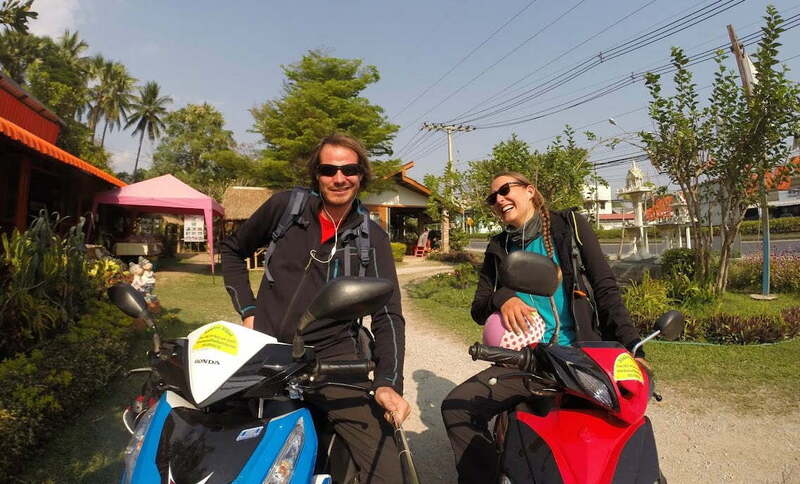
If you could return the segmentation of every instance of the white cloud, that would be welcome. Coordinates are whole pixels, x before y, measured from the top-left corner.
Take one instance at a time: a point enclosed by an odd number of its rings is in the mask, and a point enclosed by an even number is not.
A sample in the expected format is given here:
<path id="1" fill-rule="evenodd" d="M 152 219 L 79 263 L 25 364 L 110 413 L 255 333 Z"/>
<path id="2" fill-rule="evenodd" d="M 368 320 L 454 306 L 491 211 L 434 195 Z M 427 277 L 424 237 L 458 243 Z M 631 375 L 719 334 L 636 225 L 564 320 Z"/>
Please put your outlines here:
<path id="1" fill-rule="evenodd" d="M 30 31 L 37 35 L 44 35 L 56 38 L 63 34 L 64 30 L 68 29 L 72 31 L 77 30 L 78 17 L 77 13 L 80 8 L 80 0 L 36 0 L 33 5 L 33 10 L 38 13 L 38 18 L 29 23 Z"/>
<path id="2" fill-rule="evenodd" d="M 132 173 L 135 161 L 136 152 L 128 151 L 114 151 L 111 155 L 111 165 L 114 171 L 118 172 L 123 171 L 130 173 Z M 142 157 L 140 156 L 140 169 L 141 167 Z"/>

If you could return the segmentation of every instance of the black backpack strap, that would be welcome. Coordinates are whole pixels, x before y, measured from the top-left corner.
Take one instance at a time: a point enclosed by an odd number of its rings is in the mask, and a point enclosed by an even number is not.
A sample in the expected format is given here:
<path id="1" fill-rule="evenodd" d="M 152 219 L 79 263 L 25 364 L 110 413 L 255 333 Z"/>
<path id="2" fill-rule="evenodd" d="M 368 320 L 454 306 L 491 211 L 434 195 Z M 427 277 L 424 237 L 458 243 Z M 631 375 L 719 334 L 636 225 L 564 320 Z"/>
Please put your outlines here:
<path id="1" fill-rule="evenodd" d="M 290 227 L 296 223 L 303 211 L 306 203 L 311 193 L 309 189 L 300 187 L 296 187 L 292 189 L 289 202 L 277 226 L 271 235 L 271 239 L 264 254 L 264 265 L 265 277 L 269 283 L 275 283 L 274 279 L 269 269 L 269 262 L 278 241 L 283 237 Z"/>
<path id="2" fill-rule="evenodd" d="M 571 247 L 571 255 L 574 277 L 574 291 L 578 291 L 588 299 L 593 309 L 595 319 L 594 324 L 596 327 L 598 320 L 597 307 L 595 303 L 594 292 L 586 274 L 586 268 L 584 264 L 581 252 L 582 242 L 578 230 L 575 209 L 569 209 L 566 214 L 567 222 L 570 229 L 570 235 L 572 240 Z"/>
<path id="3" fill-rule="evenodd" d="M 355 250 L 357 251 L 360 263 L 359 266 L 358 276 L 363 278 L 366 274 L 366 270 L 369 265 L 370 258 L 369 213 L 361 207 L 359 207 L 359 212 L 362 216 L 362 221 L 358 226 L 350 229 L 342 233 L 342 239 L 348 243 L 353 240 L 355 241 Z M 344 274 L 348 276 L 352 275 L 350 265 L 349 246 L 345 253 L 344 268 Z"/>

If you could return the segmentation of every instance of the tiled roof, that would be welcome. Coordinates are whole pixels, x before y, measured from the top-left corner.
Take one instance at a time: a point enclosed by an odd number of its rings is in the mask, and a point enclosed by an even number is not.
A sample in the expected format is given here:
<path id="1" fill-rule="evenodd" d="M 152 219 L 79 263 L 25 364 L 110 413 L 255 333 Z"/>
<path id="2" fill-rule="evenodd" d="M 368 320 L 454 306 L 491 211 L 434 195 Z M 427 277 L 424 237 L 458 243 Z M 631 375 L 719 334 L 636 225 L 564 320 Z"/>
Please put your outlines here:
<path id="1" fill-rule="evenodd" d="M 126 183 L 112 175 L 90 164 L 52 144 L 8 120 L 0 117 L 0 134 L 20 143 L 50 158 L 66 164 L 71 165 L 85 172 L 95 176 L 118 187 L 126 186 Z"/>

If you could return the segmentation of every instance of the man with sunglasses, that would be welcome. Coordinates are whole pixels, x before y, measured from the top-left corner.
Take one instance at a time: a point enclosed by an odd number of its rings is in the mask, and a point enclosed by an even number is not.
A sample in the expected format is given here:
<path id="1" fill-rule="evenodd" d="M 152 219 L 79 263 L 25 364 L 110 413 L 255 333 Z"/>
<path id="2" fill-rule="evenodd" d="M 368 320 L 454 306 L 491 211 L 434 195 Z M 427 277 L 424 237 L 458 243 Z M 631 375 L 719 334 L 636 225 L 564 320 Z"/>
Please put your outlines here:
<path id="1" fill-rule="evenodd" d="M 373 380 L 374 399 L 357 390 L 331 386 L 305 396 L 308 402 L 326 413 L 338 435 L 345 439 L 359 469 L 359 483 L 401 482 L 401 468 L 390 422 L 400 423 L 410 414 L 410 406 L 403 398 L 404 319 L 402 315 L 399 288 L 388 236 L 379 225 L 369 220 L 369 213 L 357 198 L 358 193 L 369 183 L 370 167 L 366 151 L 358 140 L 342 134 L 334 134 L 323 139 L 312 153 L 308 165 L 311 190 L 302 201 L 294 195 L 301 189 L 274 194 L 232 235 L 222 242 L 223 277 L 234 306 L 241 315 L 244 325 L 274 336 L 283 342 L 291 342 L 301 315 L 321 288 L 331 279 L 347 275 L 385 278 L 394 282 L 395 290 L 389 303 L 371 317 L 376 367 Z M 342 360 L 363 358 L 363 332 L 356 322 L 314 322 L 304 333 L 305 341 L 314 347 L 320 358 Z M 268 244 L 270 253 L 257 299 L 253 297 L 244 259 Z M 273 237 L 289 211 L 301 207 L 278 241 Z"/>

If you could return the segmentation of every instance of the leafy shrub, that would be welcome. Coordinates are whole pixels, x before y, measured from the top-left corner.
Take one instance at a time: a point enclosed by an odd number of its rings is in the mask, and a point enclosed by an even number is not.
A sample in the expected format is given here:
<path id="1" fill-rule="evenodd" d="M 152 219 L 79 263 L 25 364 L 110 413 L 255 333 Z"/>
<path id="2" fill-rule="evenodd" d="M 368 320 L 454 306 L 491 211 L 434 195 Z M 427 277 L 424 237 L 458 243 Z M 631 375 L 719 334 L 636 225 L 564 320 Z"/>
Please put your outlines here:
<path id="1" fill-rule="evenodd" d="M 406 253 L 406 244 L 397 242 L 393 242 L 390 244 L 394 261 L 398 262 L 402 262 L 404 254 Z"/>
<path id="2" fill-rule="evenodd" d="M 662 274 L 669 275 L 684 274 L 687 278 L 692 279 L 695 273 L 695 250 L 686 248 L 675 248 L 664 251 L 660 257 L 660 261 Z"/>
<path id="3" fill-rule="evenodd" d="M 784 323 L 784 337 L 787 339 L 792 339 L 800 336 L 800 307 L 795 307 L 791 308 L 788 308 L 782 311 L 781 316 Z"/>
<path id="4" fill-rule="evenodd" d="M 429 254 L 430 259 L 451 263 L 461 263 L 468 262 L 476 266 L 482 265 L 483 255 L 478 253 L 465 251 L 452 251 L 446 254 L 436 251 Z"/>
<path id="5" fill-rule="evenodd" d="M 706 339 L 711 342 L 730 344 L 748 344 L 773 343 L 785 339 L 785 324 L 783 318 L 779 315 L 763 315 L 747 317 L 725 314 L 717 314 L 702 321 Z"/>
<path id="6" fill-rule="evenodd" d="M 800 256 L 795 253 L 773 255 L 770 260 L 770 281 L 771 289 L 776 292 L 796 293 L 800 291 Z M 762 263 L 763 259 L 760 254 L 746 256 L 739 260 L 733 262 L 730 267 L 728 285 L 732 289 L 757 291 L 761 286 Z"/>
<path id="7" fill-rule="evenodd" d="M 684 274 L 677 273 L 670 276 L 665 280 L 668 287 L 668 295 L 672 300 L 685 306 L 690 307 L 706 304 L 714 301 L 717 297 L 711 284 L 706 284 L 694 281 Z"/>
<path id="8" fill-rule="evenodd" d="M 55 214 L 48 216 L 43 210 L 26 232 L 21 233 L 15 230 L 10 237 L 4 233 L 1 237 L 3 249 L 0 255 L 0 358 L 21 351 L 25 351 L 52 335 L 63 331 L 83 314 L 90 299 L 95 297 L 96 287 L 87 272 L 87 262 L 82 230 L 83 218 L 62 237 L 55 230 L 64 221 Z"/>
<path id="9" fill-rule="evenodd" d="M 449 233 L 449 238 L 450 248 L 455 251 L 459 251 L 465 248 L 469 244 L 470 236 L 468 233 L 460 229 L 452 229 Z"/>
<path id="10" fill-rule="evenodd" d="M 671 300 L 668 294 L 669 288 L 668 284 L 661 280 L 651 278 L 649 271 L 644 271 L 641 283 L 632 282 L 629 286 L 625 287 L 622 294 L 624 304 L 628 309 L 635 326 L 642 335 L 650 332 L 655 321 L 662 314 L 670 309 Z"/>
<path id="11" fill-rule="evenodd" d="M 119 372 L 130 351 L 133 332 L 128 318 L 122 315 L 117 308 L 105 302 L 93 301 L 88 304 L 90 312 L 83 316 L 65 332 L 50 340 L 28 354 L 19 354 L 0 363 L 0 427 L 3 437 L 0 441 L 0 475 L 13 476 L 22 466 L 23 459 L 31 454 L 53 431 L 55 427 L 80 409 Z"/>

